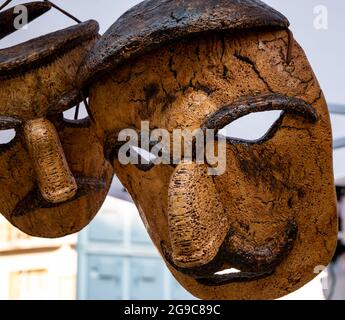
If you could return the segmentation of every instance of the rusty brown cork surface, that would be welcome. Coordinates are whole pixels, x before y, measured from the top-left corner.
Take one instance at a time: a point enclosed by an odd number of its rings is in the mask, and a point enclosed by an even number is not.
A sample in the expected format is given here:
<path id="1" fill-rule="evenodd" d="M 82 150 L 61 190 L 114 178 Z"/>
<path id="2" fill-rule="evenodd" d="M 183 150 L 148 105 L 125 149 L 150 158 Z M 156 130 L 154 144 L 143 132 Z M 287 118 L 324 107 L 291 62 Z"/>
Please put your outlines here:
<path id="1" fill-rule="evenodd" d="M 30 41 L 10 48 L 0 50 L 0 76 L 1 80 L 0 97 L 1 104 L 0 109 L 0 116 L 9 117 L 23 121 L 65 111 L 81 100 L 79 93 L 75 86 L 75 78 L 82 59 L 95 42 L 97 36 L 98 24 L 92 21 L 84 23 Z M 14 74 L 10 73 L 13 69 Z"/>
<path id="2" fill-rule="evenodd" d="M 0 195 L 0 211 L 9 222 L 24 232 L 32 236 L 53 238 L 60 237 L 80 231 L 92 220 L 105 200 L 113 175 L 113 170 L 104 157 L 103 149 L 91 127 L 90 119 L 71 121 L 63 118 L 63 112 L 82 100 L 75 86 L 75 78 L 82 59 L 98 38 L 98 25 L 92 21 L 60 31 L 12 48 L 2 50 L 0 54 L 5 51 L 7 55 L 1 57 L 3 74 L 8 75 L 7 70 L 16 70 L 15 74 L 1 78 L 0 95 L 0 126 L 4 129 L 15 129 L 17 135 L 10 143 L 0 146 Z"/>
<path id="3" fill-rule="evenodd" d="M 134 57 L 161 46 L 166 43 L 187 37 L 191 37 L 203 33 L 266 27 L 288 28 L 289 22 L 283 15 L 260 1 L 254 0 L 193 0 L 177 0 L 173 1 L 167 0 L 146 0 L 129 10 L 116 21 L 102 37 L 101 41 L 91 50 L 78 75 L 79 84 L 90 81 L 110 69 Z"/>
<path id="4" fill-rule="evenodd" d="M 0 51 L 0 129 L 16 128 L 16 138 L 8 144 L 0 146 L 0 211 L 11 223 L 28 234 L 46 237 L 57 237 L 79 231 L 90 222 L 104 201 L 114 170 L 133 198 L 149 235 L 172 273 L 182 286 L 195 296 L 202 299 L 276 299 L 297 290 L 316 276 L 315 269 L 328 264 L 334 254 L 338 229 L 332 161 L 332 137 L 329 113 L 324 96 L 305 54 L 288 29 L 289 21 L 282 15 L 259 0 L 145 0 L 126 13 L 98 40 L 98 25 L 92 21 Z M 231 122 L 251 113 L 281 109 L 281 116 L 262 139 L 250 141 L 226 138 L 226 171 L 217 177 L 208 175 L 209 165 L 192 162 L 169 165 L 121 165 L 116 156 L 119 149 L 117 138 L 121 129 L 141 130 L 141 121 L 149 121 L 151 130 L 162 127 L 172 134 L 174 129 L 213 129 L 217 132 Z M 82 100 L 81 91 L 89 94 L 90 118 L 82 121 L 66 121 L 61 113 Z M 238 269 L 237 273 L 218 274 L 230 268 Z M 50 184 L 50 178 L 55 176 L 57 180 Z"/>
<path id="5" fill-rule="evenodd" d="M 203 168 L 194 164 L 176 166 L 158 165 L 145 172 L 135 165 L 122 165 L 114 158 L 113 165 L 117 174 L 134 199 L 148 232 L 177 280 L 192 294 L 203 299 L 275 299 L 297 290 L 315 277 L 314 268 L 320 265 L 327 265 L 333 255 L 337 237 L 337 217 L 332 165 L 332 138 L 328 110 L 323 94 L 305 55 L 297 42 L 293 40 L 290 64 L 286 59 L 289 48 L 289 33 L 285 30 L 251 30 L 183 40 L 163 46 L 108 72 L 92 84 L 90 91 L 90 106 L 99 138 L 104 142 L 124 128 L 139 128 L 142 120 L 150 121 L 151 128 L 165 128 L 171 132 L 176 128 L 198 129 L 207 126 L 219 129 L 230 121 L 250 112 L 280 109 L 284 111 L 268 139 L 254 143 L 227 141 L 227 171 L 222 175 L 211 178 L 206 176 Z M 218 277 L 215 273 L 228 268 L 237 268 L 242 272 Z"/>
<path id="6" fill-rule="evenodd" d="M 97 22 L 90 20 L 68 28 L 25 42 L 9 48 L 1 49 L 0 52 L 0 78 L 20 75 L 28 71 L 49 63 L 66 52 L 94 38 L 98 35 L 99 27 Z"/>

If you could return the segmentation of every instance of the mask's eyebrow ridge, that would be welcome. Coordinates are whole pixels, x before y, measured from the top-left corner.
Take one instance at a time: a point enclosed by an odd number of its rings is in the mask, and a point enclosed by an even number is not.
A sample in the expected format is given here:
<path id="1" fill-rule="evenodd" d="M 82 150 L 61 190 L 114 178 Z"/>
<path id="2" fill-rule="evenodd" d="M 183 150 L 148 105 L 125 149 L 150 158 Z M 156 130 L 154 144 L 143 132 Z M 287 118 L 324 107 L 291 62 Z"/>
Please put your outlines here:
<path id="1" fill-rule="evenodd" d="M 267 111 L 280 110 L 302 116 L 308 121 L 313 123 L 318 121 L 318 115 L 314 108 L 306 102 L 304 100 L 279 94 L 266 94 L 253 97 L 245 97 L 231 104 L 224 106 L 207 118 L 201 127 L 204 129 L 210 129 L 219 130 L 234 121 L 253 112 L 263 112 Z"/>
<path id="2" fill-rule="evenodd" d="M 7 130 L 12 129 L 22 124 L 22 121 L 18 119 L 13 117 L 1 116 L 0 117 L 0 130 Z"/>

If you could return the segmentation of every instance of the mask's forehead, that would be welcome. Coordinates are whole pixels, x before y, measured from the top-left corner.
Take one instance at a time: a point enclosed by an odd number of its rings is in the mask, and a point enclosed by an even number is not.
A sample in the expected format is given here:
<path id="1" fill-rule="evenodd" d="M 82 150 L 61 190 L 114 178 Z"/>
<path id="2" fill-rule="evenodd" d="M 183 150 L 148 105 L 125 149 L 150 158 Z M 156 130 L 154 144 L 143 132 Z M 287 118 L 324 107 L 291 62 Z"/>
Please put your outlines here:
<path id="1" fill-rule="evenodd" d="M 228 105 L 244 97 L 254 96 L 265 93 L 276 93 L 301 99 L 310 104 L 320 97 L 320 90 L 306 59 L 302 58 L 289 64 L 286 62 L 288 34 L 285 30 L 275 32 L 247 32 L 210 36 L 204 38 L 179 42 L 152 52 L 111 71 L 91 88 L 91 99 L 102 101 L 93 112 L 100 125 L 106 132 L 134 125 L 140 129 L 140 121 L 149 120 L 152 127 L 161 127 L 171 130 L 177 127 L 199 127 L 206 117 L 225 105 Z M 299 46 L 295 44 L 295 56 L 303 54 Z"/>
<path id="2" fill-rule="evenodd" d="M 178 42 L 182 39 L 209 33 L 245 30 L 259 28 L 288 28 L 289 22 L 283 15 L 259 0 L 229 0 L 225 1 L 219 0 L 202 0 L 191 2 L 187 0 L 159 0 L 143 1 L 126 12 L 107 30 L 101 39 L 90 52 L 81 67 L 77 82 L 82 86 L 97 78 L 103 73 L 131 59 L 155 48 L 160 47 L 169 42 Z"/>
<path id="3" fill-rule="evenodd" d="M 0 96 L 0 116 L 14 117 L 20 120 L 24 121 L 59 113 L 67 109 L 80 99 L 79 93 L 75 88 L 75 80 L 78 68 L 84 56 L 94 43 L 96 39 L 98 30 L 98 24 L 92 20 L 85 23 L 43 36 L 12 47 L 0 50 L 0 77 L 1 81 Z"/>

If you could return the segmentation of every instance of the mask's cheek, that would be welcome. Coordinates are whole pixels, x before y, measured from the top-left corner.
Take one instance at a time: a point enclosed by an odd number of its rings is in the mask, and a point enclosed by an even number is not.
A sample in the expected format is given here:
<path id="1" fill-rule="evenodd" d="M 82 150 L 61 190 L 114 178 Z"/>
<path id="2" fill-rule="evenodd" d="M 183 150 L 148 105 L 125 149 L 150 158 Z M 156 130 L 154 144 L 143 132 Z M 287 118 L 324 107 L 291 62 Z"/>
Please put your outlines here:
<path id="1" fill-rule="evenodd" d="M 112 175 L 113 171 L 109 162 L 105 160 L 103 148 L 96 136 L 95 131 L 88 119 L 77 121 L 69 121 L 56 124 L 65 154 L 71 171 L 77 175 L 86 176 L 108 180 L 110 175 Z"/>
<path id="2" fill-rule="evenodd" d="M 11 220 L 11 214 L 19 201 L 20 201 L 31 191 L 35 184 L 35 174 L 29 154 L 24 147 L 18 133 L 14 140 L 9 143 L 11 144 L 0 146 L 0 212 L 4 215 L 6 219 Z"/>
<path id="3" fill-rule="evenodd" d="M 298 229 L 298 235 L 291 252 L 278 267 L 273 275 L 268 278 L 248 283 L 234 284 L 211 288 L 200 285 L 180 274 L 175 272 L 183 285 L 200 298 L 224 298 L 255 297 L 276 298 L 301 287 L 316 276 L 315 267 L 328 265 L 334 251 L 337 235 L 337 220 L 332 165 L 332 161 L 329 125 L 321 122 L 312 126 L 297 125 L 296 119 L 290 116 L 285 118 L 281 127 L 272 139 L 263 144 L 251 145 L 227 145 L 227 169 L 225 174 L 215 178 L 215 184 L 229 218 L 230 224 L 243 236 L 259 245 L 277 233 L 288 219 L 294 219 Z M 233 293 L 241 291 L 241 295 Z"/>
<path id="4" fill-rule="evenodd" d="M 140 171 L 135 165 L 121 165 L 116 159 L 113 164 L 115 173 L 118 177 L 131 196 L 138 209 L 145 226 L 154 244 L 160 249 L 161 240 L 170 245 L 170 240 L 168 224 L 168 192 L 170 180 L 175 168 L 169 165 L 158 165 L 153 167 L 150 171 L 146 172 Z"/>
<path id="5" fill-rule="evenodd" d="M 223 204 L 229 216 L 230 223 L 240 231 L 251 237 L 255 237 L 259 242 L 270 236 L 274 229 L 292 218 L 301 220 L 301 226 L 309 222 L 311 216 L 318 216 L 324 212 L 316 210 L 322 198 L 326 206 L 334 203 L 333 191 L 329 186 L 332 181 L 332 170 L 330 162 L 331 150 L 320 150 L 320 138 L 315 135 L 318 131 L 313 128 L 300 128 L 289 125 L 290 118 L 283 121 L 281 127 L 272 139 L 261 144 L 227 144 L 227 166 L 226 171 L 223 175 L 215 177 L 215 183 Z"/>

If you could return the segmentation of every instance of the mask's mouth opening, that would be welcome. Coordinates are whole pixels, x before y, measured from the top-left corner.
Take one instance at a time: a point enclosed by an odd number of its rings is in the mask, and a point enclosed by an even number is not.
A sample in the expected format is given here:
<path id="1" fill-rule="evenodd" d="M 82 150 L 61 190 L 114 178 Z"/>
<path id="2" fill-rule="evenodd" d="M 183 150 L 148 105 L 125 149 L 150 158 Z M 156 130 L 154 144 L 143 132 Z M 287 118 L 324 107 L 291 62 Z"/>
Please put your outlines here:
<path id="1" fill-rule="evenodd" d="M 219 275 L 217 273 L 212 276 L 204 278 L 201 278 L 197 279 L 197 282 L 203 285 L 208 286 L 219 286 L 228 284 L 233 283 L 238 283 L 256 281 L 271 276 L 274 272 L 274 270 L 265 272 L 260 273 L 242 272 L 241 271 L 235 272 L 231 272 L 224 274 Z"/>
<path id="2" fill-rule="evenodd" d="M 268 240 L 265 244 L 258 246 L 242 236 L 237 235 L 235 231 L 230 228 L 227 236 L 220 248 L 215 258 L 210 262 L 202 266 L 187 268 L 177 266 L 173 259 L 172 251 L 162 241 L 161 246 L 162 254 L 165 259 L 175 270 L 193 278 L 199 283 L 206 286 L 218 286 L 233 283 L 255 281 L 272 275 L 290 253 L 292 251 L 298 232 L 297 224 L 292 220 L 287 222 L 285 230 Z"/>
<path id="3" fill-rule="evenodd" d="M 17 204 L 11 215 L 12 218 L 20 218 L 29 214 L 39 209 L 55 208 L 59 208 L 80 198 L 87 195 L 92 192 L 97 192 L 105 190 L 106 186 L 106 182 L 104 179 L 100 179 L 96 178 L 83 176 L 79 175 L 74 175 L 78 186 L 78 190 L 74 197 L 66 201 L 59 203 L 53 203 L 45 200 L 42 196 L 40 190 L 36 185 L 26 196 L 26 197 Z"/>
<path id="4" fill-rule="evenodd" d="M 172 268 L 181 273 L 192 278 L 200 284 L 207 286 L 219 286 L 234 283 L 255 281 L 269 276 L 275 272 L 275 268 L 270 269 L 265 271 L 251 272 L 241 271 L 241 270 L 224 266 L 224 254 L 223 258 L 219 258 L 220 254 L 210 263 L 202 267 L 186 269 L 188 268 L 179 268 L 173 261 L 171 255 L 166 246 L 162 242 L 161 246 L 164 258 L 169 264 Z"/>
<path id="5" fill-rule="evenodd" d="M 240 273 L 241 271 L 237 269 L 233 268 L 228 268 L 230 269 L 226 269 L 221 271 L 216 272 L 214 275 L 226 275 Z"/>

